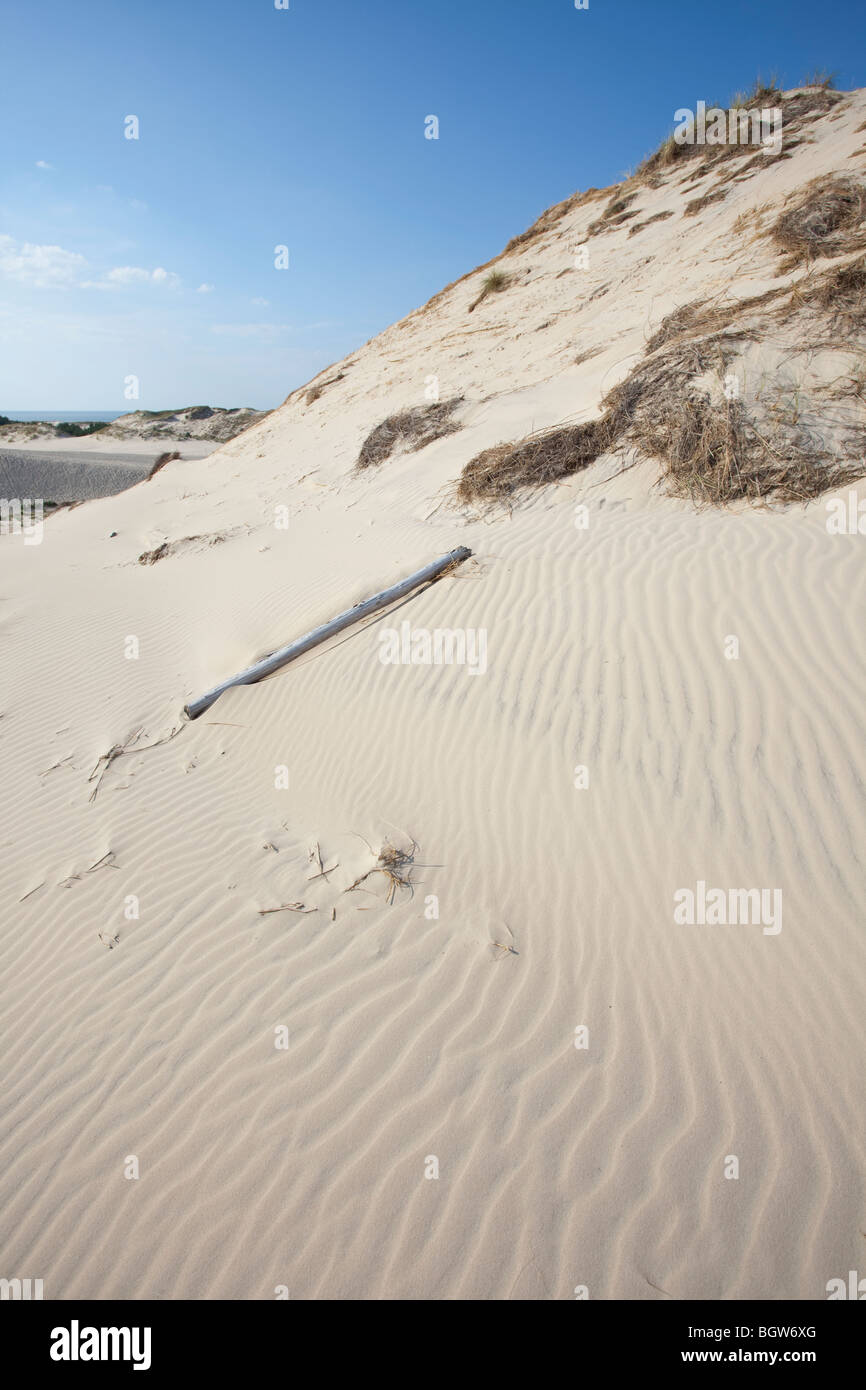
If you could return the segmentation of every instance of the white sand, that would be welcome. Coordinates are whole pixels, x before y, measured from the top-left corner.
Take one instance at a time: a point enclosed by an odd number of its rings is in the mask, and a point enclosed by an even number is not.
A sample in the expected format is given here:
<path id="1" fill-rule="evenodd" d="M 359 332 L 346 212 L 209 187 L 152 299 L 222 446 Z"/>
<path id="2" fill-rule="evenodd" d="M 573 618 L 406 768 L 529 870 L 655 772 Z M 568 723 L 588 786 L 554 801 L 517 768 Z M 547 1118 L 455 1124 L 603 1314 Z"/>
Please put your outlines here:
<path id="1" fill-rule="evenodd" d="M 503 515 L 471 520 L 443 504 L 444 491 L 479 448 L 558 420 L 589 418 L 671 308 L 717 292 L 741 296 L 773 286 L 779 258 L 767 240 L 733 233 L 735 219 L 826 170 L 863 169 L 864 91 L 819 136 L 691 219 L 681 205 L 705 189 L 674 176 L 640 194 L 640 212 L 676 211 L 632 238 L 623 229 L 591 239 L 591 267 L 572 271 L 574 248 L 605 203 L 589 202 L 503 263 L 521 282 L 466 314 L 483 276 L 470 278 L 348 359 L 344 377 L 308 406 L 303 394 L 205 461 L 170 465 L 150 483 L 49 519 L 40 547 L 2 539 L 2 970 L 7 1049 L 0 1144 L 0 1274 L 44 1278 L 46 1298 L 271 1298 L 280 1284 L 295 1298 L 569 1298 L 580 1284 L 595 1298 L 824 1298 L 826 1281 L 863 1265 L 863 789 L 866 784 L 862 536 L 828 535 L 825 506 L 699 512 L 654 490 L 658 467 L 649 461 L 617 477 L 609 460 Z M 258 686 L 234 690 L 167 743 L 114 760 L 91 801 L 98 758 L 136 733 L 149 746 L 179 728 L 186 699 L 458 543 L 476 552 L 459 573 Z M 431 373 L 445 396 L 465 394 L 462 431 L 356 477 L 350 471 L 367 432 L 392 410 L 420 403 Z M 381 666 L 377 634 L 407 618 L 414 626 L 487 629 L 489 670 Z M 675 925 L 674 892 L 697 884 L 783 889 L 784 927 Z M 387 905 L 383 879 L 344 892 L 373 862 L 365 839 L 416 839 L 415 892 Z M 136 557 L 166 541 L 219 534 L 147 568 Z M 308 850 L 317 840 L 329 875 L 309 884 Z M 298 900 L 318 911 L 259 916 L 259 909 Z M 492 958 L 509 927 L 517 953 Z M 588 530 L 573 525 L 578 502 L 589 504 Z M 588 767 L 589 788 L 574 788 L 575 765 Z M 291 512 L 288 531 L 273 526 L 278 505 Z M 739 637 L 740 659 L 725 659 L 727 636 Z"/>

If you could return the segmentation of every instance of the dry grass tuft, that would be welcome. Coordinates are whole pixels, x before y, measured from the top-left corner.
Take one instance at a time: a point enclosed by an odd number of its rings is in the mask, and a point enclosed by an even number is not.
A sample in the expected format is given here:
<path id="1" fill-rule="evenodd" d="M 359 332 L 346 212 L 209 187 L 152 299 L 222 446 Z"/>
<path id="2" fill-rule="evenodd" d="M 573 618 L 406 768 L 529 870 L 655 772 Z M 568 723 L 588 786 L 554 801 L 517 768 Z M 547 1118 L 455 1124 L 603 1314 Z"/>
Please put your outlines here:
<path id="1" fill-rule="evenodd" d="M 669 342 L 699 333 L 706 333 L 728 326 L 735 311 L 731 306 L 713 306 L 703 301 L 694 301 L 678 308 L 664 318 L 656 332 L 647 340 L 646 349 L 650 355 Z"/>
<path id="2" fill-rule="evenodd" d="M 643 398 L 630 433 L 630 442 L 645 456 L 658 458 L 662 464 L 662 478 L 670 495 L 687 498 L 697 505 L 723 505 L 739 499 L 801 501 L 817 495 L 831 484 L 823 480 L 816 456 L 777 455 L 771 444 L 756 431 L 741 400 L 726 400 L 718 405 L 702 395 L 690 394 L 682 382 L 678 393 Z"/>
<path id="3" fill-rule="evenodd" d="M 618 421 L 622 439 L 640 456 L 657 458 L 662 466 L 660 480 L 669 495 L 687 498 L 697 505 L 723 505 L 740 500 L 756 502 L 806 502 L 863 474 L 864 463 L 846 464 L 834 459 L 798 414 L 766 421 L 755 419 L 742 399 L 725 399 L 720 386 L 736 352 L 739 337 L 754 335 L 748 327 L 741 331 L 674 340 L 667 347 L 644 360 L 627 379 L 608 394 L 604 403 Z M 714 375 L 719 387 L 714 395 L 696 379 Z"/>
<path id="4" fill-rule="evenodd" d="M 843 266 L 830 269 L 820 276 L 812 286 L 800 290 L 803 301 L 818 308 L 828 319 L 831 333 L 852 335 L 866 330 L 866 255 Z"/>
<path id="5" fill-rule="evenodd" d="M 146 478 L 145 481 L 149 481 L 165 466 L 170 462 L 178 460 L 181 458 L 180 452 L 175 451 L 173 452 L 165 452 L 158 456 Z"/>
<path id="6" fill-rule="evenodd" d="M 437 402 L 424 407 L 418 407 L 389 416 L 370 432 L 363 444 L 356 465 L 356 469 L 365 469 L 382 463 L 397 450 L 411 452 L 417 451 L 439 438 L 459 430 L 461 426 L 453 418 L 453 413 L 463 400 L 461 395 L 442 402 Z"/>
<path id="7" fill-rule="evenodd" d="M 815 120 L 843 100 L 842 95 L 832 90 L 832 75 L 820 74 L 820 80 L 800 84 L 807 89 L 787 97 L 774 78 L 767 82 L 758 79 L 751 91 L 736 93 L 727 104 L 717 103 L 721 109 L 757 110 L 777 108 L 782 111 L 785 136 L 803 122 Z M 738 143 L 725 143 L 718 145 L 678 144 L 672 132 L 662 143 L 638 168 L 636 178 L 645 183 L 649 177 L 666 172 L 683 161 L 697 160 L 705 167 L 746 154 L 755 147 Z M 789 141 L 785 137 L 784 147 L 789 148 Z"/>
<path id="8" fill-rule="evenodd" d="M 618 193 L 608 204 L 599 218 L 590 223 L 587 229 L 586 236 L 591 236 L 595 234 L 614 230 L 627 220 L 637 215 L 636 210 L 629 210 L 629 206 L 637 196 L 636 192 Z"/>
<path id="9" fill-rule="evenodd" d="M 779 250 L 786 255 L 784 271 L 819 257 L 832 257 L 859 249 L 866 241 L 861 230 L 866 214 L 866 187 L 859 181 L 850 177 L 834 175 L 815 179 L 789 200 L 789 205 L 772 226 L 771 235 Z"/>
<path id="10" fill-rule="evenodd" d="M 494 503 L 508 500 L 519 492 L 558 481 L 590 465 L 603 454 L 629 450 L 637 458 L 654 458 L 662 465 L 659 480 L 669 494 L 702 505 L 724 506 L 734 501 L 804 503 L 866 474 L 862 456 L 866 435 L 855 431 L 842 458 L 829 452 L 805 409 L 752 410 L 741 398 L 728 398 L 722 384 L 745 339 L 759 337 L 756 327 L 748 323 L 748 313 L 779 299 L 779 290 L 740 303 L 715 307 L 699 303 L 686 305 L 668 317 L 648 345 L 648 353 L 635 369 L 603 398 L 601 417 L 586 424 L 544 431 L 523 440 L 485 450 L 466 465 L 456 488 L 457 503 Z M 862 314 L 866 287 L 866 265 L 858 262 L 821 279 L 812 295 L 820 310 Z"/>
<path id="11" fill-rule="evenodd" d="M 326 379 L 317 381 L 305 391 L 305 404 L 311 405 L 320 398 L 326 388 L 331 385 L 344 379 L 345 373 L 341 371 Z"/>
<path id="12" fill-rule="evenodd" d="M 227 537 L 222 533 L 213 533 L 209 535 L 198 534 L 184 537 L 171 542 L 165 541 L 152 550 L 141 553 L 138 558 L 138 564 L 150 565 L 184 550 L 190 545 L 200 542 L 207 542 L 208 546 L 212 546 L 223 543 Z"/>
<path id="13" fill-rule="evenodd" d="M 722 200 L 726 197 L 726 192 L 721 190 L 708 193 L 698 198 L 690 200 L 686 205 L 683 211 L 683 216 L 695 216 L 709 205 Z"/>
<path id="14" fill-rule="evenodd" d="M 590 199 L 598 194 L 599 190 L 592 188 L 583 193 L 577 193 L 546 210 L 527 230 L 511 239 L 506 245 L 503 254 L 510 252 L 553 229 L 561 219 L 582 202 Z"/>
<path id="15" fill-rule="evenodd" d="M 608 449 L 610 442 L 605 417 L 584 424 L 537 432 L 516 443 L 503 443 L 484 450 L 464 466 L 456 490 L 456 500 L 460 503 L 480 502 L 489 503 L 502 501 L 526 489 L 540 487 L 560 480 L 588 466 Z"/>
<path id="16" fill-rule="evenodd" d="M 411 880 L 411 874 L 418 845 L 413 838 L 411 849 L 403 849 L 389 842 L 385 843 L 380 850 L 375 865 L 357 878 L 344 892 L 350 892 L 360 889 L 367 879 L 376 874 L 383 874 L 387 881 L 386 902 L 393 904 L 398 889 L 408 888 L 410 896 L 414 896 L 414 885 Z"/>
<path id="17" fill-rule="evenodd" d="M 629 231 L 629 237 L 633 236 L 641 231 L 655 222 L 668 219 L 674 215 L 672 211 L 662 211 L 651 216 L 643 221 L 632 226 Z"/>

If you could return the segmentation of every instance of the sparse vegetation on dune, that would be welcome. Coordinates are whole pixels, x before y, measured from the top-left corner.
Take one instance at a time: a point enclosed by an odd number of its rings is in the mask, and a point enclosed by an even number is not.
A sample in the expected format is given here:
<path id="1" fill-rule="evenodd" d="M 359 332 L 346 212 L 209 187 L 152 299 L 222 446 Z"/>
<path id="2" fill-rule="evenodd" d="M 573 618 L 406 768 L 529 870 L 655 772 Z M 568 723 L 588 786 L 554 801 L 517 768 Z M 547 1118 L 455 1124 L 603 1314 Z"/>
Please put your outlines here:
<path id="1" fill-rule="evenodd" d="M 832 332 L 852 335 L 866 333 L 866 255 L 825 272 L 818 279 L 802 292 L 805 302 L 819 308 L 829 319 Z"/>
<path id="2" fill-rule="evenodd" d="M 731 368 L 746 344 L 766 337 L 768 316 L 781 323 L 803 313 L 802 339 L 820 343 L 823 331 L 838 340 L 838 325 L 860 332 L 866 323 L 866 261 L 865 257 L 819 276 L 815 282 L 723 304 L 692 302 L 669 314 L 648 341 L 646 357 L 603 398 L 601 416 L 589 422 L 547 430 L 484 450 L 465 465 L 454 492 L 458 505 L 493 504 L 564 479 L 588 467 L 605 454 L 620 454 L 624 462 L 655 458 L 661 466 L 658 481 L 669 495 L 687 499 L 698 505 L 726 505 L 733 502 L 805 502 L 866 475 L 866 429 L 852 423 L 845 443 L 834 450 L 827 447 L 820 431 L 809 423 L 809 399 L 782 400 L 781 387 L 768 406 L 762 396 L 730 398 L 723 388 Z M 838 399 L 862 400 L 862 382 L 853 376 L 837 394 Z"/>
<path id="3" fill-rule="evenodd" d="M 772 226 L 771 235 L 778 249 L 785 254 L 782 271 L 791 270 L 818 257 L 832 257 L 856 251 L 866 244 L 866 186 L 859 180 L 848 176 L 833 175 L 815 179 L 789 198 L 788 205 Z"/>
<path id="4" fill-rule="evenodd" d="M 445 401 L 403 411 L 387 417 L 371 431 L 362 445 L 356 465 L 357 469 L 362 470 L 382 463 L 396 451 L 418 451 L 437 439 L 458 430 L 461 426 L 452 417 L 464 398 L 458 396 Z"/>
<path id="5" fill-rule="evenodd" d="M 759 77 L 750 91 L 737 93 L 726 103 L 716 103 L 723 110 L 752 111 L 773 108 L 781 109 L 786 135 L 803 121 L 817 118 L 842 100 L 842 95 L 833 90 L 833 75 L 822 73 L 814 74 L 800 85 L 804 89 L 787 94 L 781 89 L 776 78 L 765 81 Z M 679 143 L 671 132 L 656 150 L 641 162 L 634 176 L 637 181 L 649 181 L 684 161 L 697 160 L 703 167 L 752 152 L 754 147 L 740 143 L 702 144 Z"/>
<path id="6" fill-rule="evenodd" d="M 476 299 L 470 304 L 468 312 L 473 312 L 489 295 L 502 292 L 512 283 L 512 277 L 500 270 L 493 270 L 487 275 L 482 283 L 481 290 Z"/>

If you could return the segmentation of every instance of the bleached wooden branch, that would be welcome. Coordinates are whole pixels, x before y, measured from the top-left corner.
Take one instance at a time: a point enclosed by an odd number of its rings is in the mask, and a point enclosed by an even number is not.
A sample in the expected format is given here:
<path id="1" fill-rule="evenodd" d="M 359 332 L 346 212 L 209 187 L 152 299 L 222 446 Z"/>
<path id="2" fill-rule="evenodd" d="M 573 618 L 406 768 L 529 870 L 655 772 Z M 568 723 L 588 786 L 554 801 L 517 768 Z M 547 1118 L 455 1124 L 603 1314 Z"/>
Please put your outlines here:
<path id="1" fill-rule="evenodd" d="M 210 707 L 226 689 L 257 682 L 347 627 L 397 600 L 425 582 L 435 579 L 445 571 L 461 563 L 471 556 L 472 550 L 461 546 L 438 558 L 405 579 L 361 602 L 238 674 L 222 682 L 185 706 L 184 712 L 191 720 L 195 719 Z"/>

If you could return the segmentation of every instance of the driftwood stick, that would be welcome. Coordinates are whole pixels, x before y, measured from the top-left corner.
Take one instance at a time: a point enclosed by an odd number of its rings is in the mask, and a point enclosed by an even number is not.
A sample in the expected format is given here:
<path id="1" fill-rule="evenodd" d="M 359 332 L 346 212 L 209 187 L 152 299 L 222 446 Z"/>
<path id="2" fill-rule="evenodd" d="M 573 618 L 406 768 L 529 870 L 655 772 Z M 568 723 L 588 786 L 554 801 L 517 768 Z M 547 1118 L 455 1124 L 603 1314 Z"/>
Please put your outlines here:
<path id="1" fill-rule="evenodd" d="M 461 563 L 472 554 L 471 550 L 461 546 L 447 553 L 393 586 L 361 602 L 287 646 L 282 648 L 235 676 L 225 680 L 185 707 L 184 712 L 192 721 L 204 712 L 229 688 L 255 683 L 342 630 L 402 597 L 420 585 L 438 577 L 446 570 Z"/>

